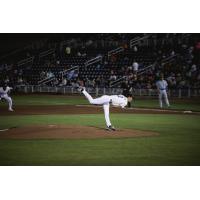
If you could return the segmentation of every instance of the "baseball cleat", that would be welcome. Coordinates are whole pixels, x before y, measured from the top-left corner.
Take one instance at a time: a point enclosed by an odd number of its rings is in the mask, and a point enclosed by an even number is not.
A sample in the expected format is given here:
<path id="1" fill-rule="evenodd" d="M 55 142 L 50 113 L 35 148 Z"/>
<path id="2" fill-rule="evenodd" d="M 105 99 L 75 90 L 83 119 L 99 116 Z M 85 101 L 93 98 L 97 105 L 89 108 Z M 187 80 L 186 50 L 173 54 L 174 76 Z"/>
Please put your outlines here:
<path id="1" fill-rule="evenodd" d="M 85 87 L 80 86 L 76 89 L 80 92 L 83 92 L 85 89 Z"/>
<path id="2" fill-rule="evenodd" d="M 116 129 L 112 126 L 108 126 L 106 129 L 106 130 L 111 131 L 116 131 Z"/>
<path id="3" fill-rule="evenodd" d="M 7 109 L 12 112 L 15 111 L 11 108 Z"/>

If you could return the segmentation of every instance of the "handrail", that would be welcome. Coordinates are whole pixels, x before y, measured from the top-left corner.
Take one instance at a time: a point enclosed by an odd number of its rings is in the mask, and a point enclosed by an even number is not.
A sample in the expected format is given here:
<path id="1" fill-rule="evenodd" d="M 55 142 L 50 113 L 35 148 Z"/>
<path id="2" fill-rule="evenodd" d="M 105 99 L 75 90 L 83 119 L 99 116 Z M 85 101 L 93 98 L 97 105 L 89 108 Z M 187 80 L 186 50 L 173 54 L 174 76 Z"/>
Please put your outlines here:
<path id="1" fill-rule="evenodd" d="M 152 34 L 149 34 L 145 36 L 139 38 L 139 37 L 134 38 L 131 40 L 130 41 L 130 48 L 131 48 L 137 44 L 139 43 L 137 42 L 148 39 L 151 35 Z"/>
<path id="2" fill-rule="evenodd" d="M 120 81 L 125 79 L 127 77 L 125 76 L 122 77 L 110 83 L 110 87 L 112 87 L 118 84 Z"/>
<path id="3" fill-rule="evenodd" d="M 64 70 L 59 72 L 59 75 L 60 73 L 62 77 L 68 73 L 70 71 L 74 70 L 79 69 L 79 66 L 75 66 L 73 67 L 72 67 L 69 69 Z"/>
<path id="4" fill-rule="evenodd" d="M 148 67 L 142 68 L 142 69 L 138 71 L 137 75 L 141 75 L 141 74 L 145 73 L 145 71 L 153 67 L 154 65 L 155 67 L 156 62 L 152 64 L 147 66 Z"/>
<path id="5" fill-rule="evenodd" d="M 123 47 L 119 47 L 117 48 L 112 50 L 108 52 L 108 58 L 112 55 L 114 55 L 123 51 L 124 51 L 124 48 Z"/>
<path id="6" fill-rule="evenodd" d="M 155 61 L 153 64 L 149 65 L 148 66 L 143 68 L 138 71 L 137 75 L 143 75 L 141 74 L 145 73 L 145 71 L 153 67 L 154 67 L 157 62 Z M 167 63 L 168 63 L 174 60 L 174 58 L 178 56 L 178 54 L 172 56 L 170 56 L 161 60 L 161 62 L 165 61 L 166 62 L 161 64 L 165 65 Z M 120 83 L 120 81 L 121 81 L 127 77 L 125 76 L 122 77 L 110 83 L 110 87 L 112 87 Z"/>
<path id="7" fill-rule="evenodd" d="M 134 38 L 130 40 L 130 43 L 132 43 L 137 41 L 141 38 L 137 36 L 137 37 Z"/>
<path id="8" fill-rule="evenodd" d="M 38 85 L 44 84 L 49 82 L 53 80 L 55 80 L 55 76 L 51 77 L 48 77 L 42 80 L 38 81 Z"/>
<path id="9" fill-rule="evenodd" d="M 41 58 L 54 53 L 55 51 L 55 49 L 51 49 L 44 51 L 39 54 L 39 58 Z"/>
<path id="10" fill-rule="evenodd" d="M 165 61 L 172 59 L 178 56 L 180 54 L 176 54 L 174 55 L 168 56 L 168 57 L 163 59 L 162 62 Z"/>
<path id="11" fill-rule="evenodd" d="M 34 56 L 27 58 L 22 60 L 17 63 L 17 66 L 20 66 L 28 63 L 33 62 Z"/>
<path id="12" fill-rule="evenodd" d="M 102 61 L 102 56 L 98 56 L 96 57 L 91 59 L 85 62 L 85 65 L 86 67 L 96 63 L 100 61 Z"/>

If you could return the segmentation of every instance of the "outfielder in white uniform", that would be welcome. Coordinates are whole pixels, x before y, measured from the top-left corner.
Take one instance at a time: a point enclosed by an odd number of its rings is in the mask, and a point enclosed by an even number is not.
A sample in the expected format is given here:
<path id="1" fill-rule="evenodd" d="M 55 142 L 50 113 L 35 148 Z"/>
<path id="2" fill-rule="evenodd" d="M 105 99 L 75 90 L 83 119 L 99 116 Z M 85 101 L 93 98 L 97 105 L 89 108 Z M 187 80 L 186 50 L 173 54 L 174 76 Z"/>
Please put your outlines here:
<path id="1" fill-rule="evenodd" d="M 9 108 L 8 109 L 9 111 L 13 111 L 12 106 L 12 101 L 11 97 L 8 96 L 8 94 L 12 88 L 7 86 L 5 87 L 0 87 L 0 100 L 3 99 L 4 99 L 8 102 Z"/>
<path id="2" fill-rule="evenodd" d="M 95 99 L 86 91 L 84 87 L 79 87 L 78 90 L 79 91 L 83 93 L 90 103 L 90 104 L 99 105 L 103 105 L 104 112 L 106 124 L 107 126 L 107 130 L 114 131 L 115 131 L 115 129 L 111 124 L 110 120 L 109 113 L 110 104 L 116 107 L 120 107 L 123 108 L 127 105 L 128 101 L 127 97 L 126 97 L 122 95 L 114 95 L 108 96 L 110 95 L 104 95 L 100 97 Z"/>
<path id="3" fill-rule="evenodd" d="M 159 104 L 161 109 L 163 107 L 163 103 L 162 101 L 163 97 L 164 97 L 166 105 L 169 107 L 170 106 L 167 93 L 167 88 L 168 84 L 166 80 L 162 79 L 164 78 L 162 76 L 161 79 L 156 82 L 156 84 L 159 96 L 158 95 L 159 99 Z"/>

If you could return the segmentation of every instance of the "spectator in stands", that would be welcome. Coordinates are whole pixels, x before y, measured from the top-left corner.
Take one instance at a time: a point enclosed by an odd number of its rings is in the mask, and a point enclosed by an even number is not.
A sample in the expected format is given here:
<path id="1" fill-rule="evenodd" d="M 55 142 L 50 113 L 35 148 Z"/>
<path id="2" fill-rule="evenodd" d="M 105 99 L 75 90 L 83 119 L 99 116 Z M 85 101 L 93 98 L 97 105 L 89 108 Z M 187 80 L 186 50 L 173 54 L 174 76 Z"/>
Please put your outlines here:
<path id="1" fill-rule="evenodd" d="M 117 77 L 114 73 L 113 69 L 112 71 L 111 69 L 109 81 L 116 81 Z"/>
<path id="2" fill-rule="evenodd" d="M 115 81 L 117 78 L 117 76 L 113 74 L 111 74 L 109 80 L 111 81 Z"/>
<path id="3" fill-rule="evenodd" d="M 47 72 L 47 78 L 51 78 L 55 76 L 54 75 L 50 70 Z"/>
<path id="4" fill-rule="evenodd" d="M 78 70 L 74 70 L 74 72 L 72 78 L 77 79 L 79 74 L 79 71 Z"/>
<path id="5" fill-rule="evenodd" d="M 66 86 L 67 85 L 67 81 L 66 78 L 63 78 L 61 83 L 60 86 Z"/>
<path id="6" fill-rule="evenodd" d="M 139 65 L 135 60 L 132 65 L 133 70 L 136 74 L 137 73 L 139 68 Z"/>
<path id="7" fill-rule="evenodd" d="M 40 74 L 40 79 L 42 79 L 46 78 L 46 72 L 44 71 L 43 70 Z"/>
<path id="8" fill-rule="evenodd" d="M 75 88 L 79 87 L 79 85 L 76 81 L 72 81 L 71 84 L 72 87 Z"/>
<path id="9" fill-rule="evenodd" d="M 9 84 L 10 82 L 10 80 L 8 76 L 6 76 L 6 78 L 4 82 L 6 83 L 4 84 Z"/>
<path id="10" fill-rule="evenodd" d="M 71 53 L 71 49 L 68 45 L 68 47 L 66 47 L 65 51 L 67 55 L 70 55 Z"/>
<path id="11" fill-rule="evenodd" d="M 18 85 L 22 85 L 23 84 L 23 80 L 22 77 L 18 77 L 17 83 Z"/>
<path id="12" fill-rule="evenodd" d="M 99 88 L 101 81 L 100 76 L 98 76 L 95 81 L 95 87 Z"/>
<path id="13" fill-rule="evenodd" d="M 56 77 L 55 80 L 53 82 L 52 86 L 57 86 L 59 83 L 59 81 Z"/>
<path id="14" fill-rule="evenodd" d="M 67 75 L 67 79 L 70 80 L 73 78 L 75 71 L 76 70 L 71 70 Z"/>
<path id="15" fill-rule="evenodd" d="M 106 80 L 105 79 L 102 75 L 100 78 L 100 87 L 103 87 L 101 88 L 106 87 L 106 85 L 108 86 L 108 84 L 106 84 Z"/>
<path id="16" fill-rule="evenodd" d="M 179 83 L 178 86 L 178 88 L 184 88 L 186 85 L 186 81 L 182 79 Z"/>
<path id="17" fill-rule="evenodd" d="M 195 64 L 194 63 L 191 67 L 191 72 L 193 72 L 191 73 L 196 72 L 197 68 Z"/>
<path id="18" fill-rule="evenodd" d="M 133 50 L 134 52 L 138 52 L 138 50 L 137 46 L 134 46 Z"/>
<path id="19" fill-rule="evenodd" d="M 171 56 L 174 56 L 175 55 L 175 51 L 173 49 L 171 52 Z"/>

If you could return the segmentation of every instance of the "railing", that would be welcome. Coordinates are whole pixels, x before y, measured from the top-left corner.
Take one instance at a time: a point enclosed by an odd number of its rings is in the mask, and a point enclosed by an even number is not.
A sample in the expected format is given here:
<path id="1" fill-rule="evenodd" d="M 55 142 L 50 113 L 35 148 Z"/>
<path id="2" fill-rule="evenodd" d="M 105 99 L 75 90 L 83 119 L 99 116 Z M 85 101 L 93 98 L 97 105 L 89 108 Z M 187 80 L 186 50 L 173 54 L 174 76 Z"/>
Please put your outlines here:
<path id="1" fill-rule="evenodd" d="M 38 85 L 40 85 L 48 83 L 56 79 L 56 77 L 54 76 L 50 77 L 47 77 L 39 81 L 38 80 Z M 67 74 L 69 72 L 73 70 L 78 70 L 79 68 L 79 66 L 75 66 L 71 68 L 63 71 L 58 72 L 60 73 L 58 74 L 62 76 L 63 79 L 63 76 Z"/>
<path id="2" fill-rule="evenodd" d="M 179 55 L 177 53 L 176 55 L 170 56 L 166 58 L 164 58 L 161 62 L 163 67 L 165 64 L 166 64 L 171 62 L 175 60 L 174 59 Z M 137 74 L 138 76 L 143 74 L 150 69 L 156 65 L 156 60 L 154 63 L 150 65 L 139 70 L 138 70 Z M 125 79 L 128 77 L 124 76 L 122 77 L 121 77 L 118 79 L 110 83 L 110 87 L 113 87 L 119 84 Z"/>
<path id="3" fill-rule="evenodd" d="M 117 48 L 108 52 L 108 58 L 113 55 L 117 54 L 124 51 L 124 48 L 122 47 L 118 47 L 120 48 Z"/>
<path id="4" fill-rule="evenodd" d="M 126 76 L 122 76 L 124 77 L 121 77 L 118 79 L 110 83 L 110 87 L 113 87 L 119 84 L 125 79 L 128 77 Z M 155 63 L 152 64 L 139 70 L 137 74 L 138 75 L 140 75 L 144 73 L 149 69 L 151 69 L 154 65 L 155 67 Z"/>
<path id="5" fill-rule="evenodd" d="M 50 93 L 69 94 L 79 94 L 79 92 L 75 89 L 72 87 L 59 87 L 41 86 L 37 86 L 34 85 L 30 86 L 18 86 L 16 87 L 18 92 L 29 93 Z M 200 88 L 189 88 L 187 89 L 169 89 L 168 92 L 169 97 L 182 98 L 200 97 Z M 113 95 L 122 94 L 123 89 L 121 88 L 86 88 L 87 91 L 92 94 L 96 96 L 107 95 Z M 135 96 L 142 97 L 156 97 L 158 96 L 157 91 L 156 89 L 134 89 L 133 95 Z"/>
<path id="6" fill-rule="evenodd" d="M 110 83 L 110 87 L 113 87 L 121 83 L 121 80 L 122 82 L 125 78 L 126 80 L 126 76 L 124 76 Z"/>
<path id="7" fill-rule="evenodd" d="M 49 50 L 42 52 L 39 54 L 39 58 L 41 58 L 52 54 L 55 53 L 55 49 L 49 49 Z"/>
<path id="8" fill-rule="evenodd" d="M 17 64 L 17 66 L 21 66 L 27 64 L 28 63 L 32 63 L 34 59 L 34 56 L 27 58 L 19 61 Z"/>
<path id="9" fill-rule="evenodd" d="M 143 41 L 147 39 L 152 35 L 150 34 L 147 35 L 143 37 L 139 37 L 133 38 L 134 39 L 130 40 L 130 44 L 129 44 L 131 49 L 133 47 L 136 45 L 141 41 Z"/>
<path id="10" fill-rule="evenodd" d="M 42 80 L 38 81 L 38 85 L 40 85 L 48 83 L 56 79 L 56 77 L 54 76 L 50 77 L 48 77 Z"/>
<path id="11" fill-rule="evenodd" d="M 75 66 L 69 69 L 67 69 L 63 71 L 59 72 L 59 73 L 62 77 L 62 79 L 64 75 L 65 75 L 70 71 L 74 70 L 78 70 L 79 68 L 79 66 Z"/>
<path id="12" fill-rule="evenodd" d="M 102 56 L 98 56 L 96 57 L 91 59 L 85 62 L 85 66 L 87 67 L 98 62 L 102 61 Z"/>
<path id="13" fill-rule="evenodd" d="M 141 75 L 150 69 L 155 66 L 156 62 L 154 62 L 154 63 L 150 65 L 139 70 L 138 71 L 137 75 Z"/>
<path id="14" fill-rule="evenodd" d="M 177 54 L 170 56 L 166 58 L 161 61 L 163 66 L 168 63 L 172 62 L 177 56 L 178 58 L 178 54 Z"/>

